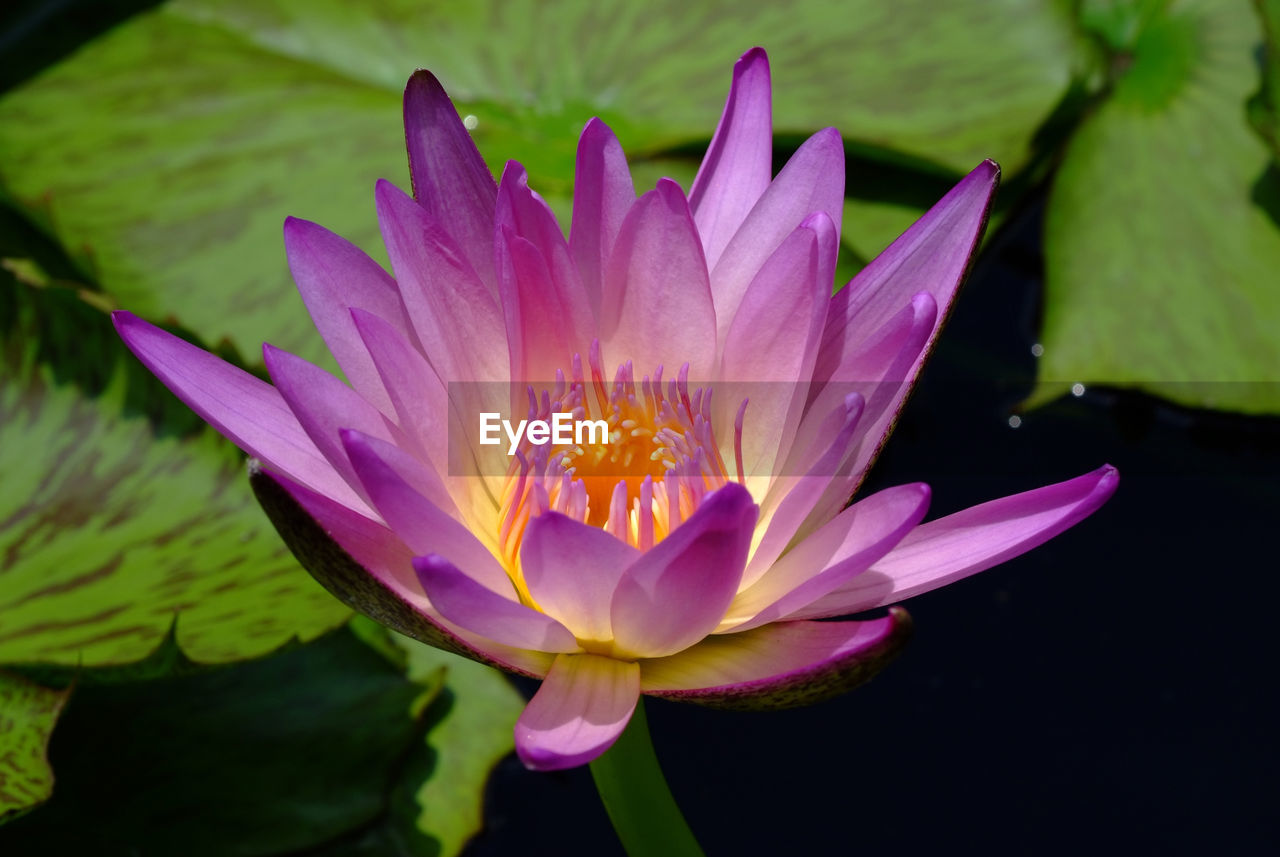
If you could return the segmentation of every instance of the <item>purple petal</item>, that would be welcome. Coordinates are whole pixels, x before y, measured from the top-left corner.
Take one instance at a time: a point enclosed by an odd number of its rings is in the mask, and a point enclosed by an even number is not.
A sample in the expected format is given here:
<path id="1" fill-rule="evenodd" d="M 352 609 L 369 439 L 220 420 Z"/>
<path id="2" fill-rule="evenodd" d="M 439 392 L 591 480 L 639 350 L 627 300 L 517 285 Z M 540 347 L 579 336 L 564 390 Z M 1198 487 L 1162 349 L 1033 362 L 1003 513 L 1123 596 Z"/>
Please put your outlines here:
<path id="1" fill-rule="evenodd" d="M 113 312 L 112 320 L 121 338 L 141 362 L 200 417 L 250 455 L 264 461 L 268 466 L 355 509 L 368 512 L 370 508 L 309 437 L 278 391 L 272 386 L 210 354 L 126 312 Z"/>
<path id="2" fill-rule="evenodd" d="M 929 487 L 921 482 L 887 489 L 862 499 L 787 552 L 752 586 L 738 594 L 721 627 L 727 630 L 745 630 L 776 621 L 824 596 L 864 571 L 888 553 L 926 514 L 930 496 Z"/>
<path id="3" fill-rule="evenodd" d="M 708 266 L 713 268 L 727 245 L 770 183 L 772 167 L 772 124 L 770 71 L 766 52 L 760 48 L 752 48 L 735 63 L 731 86 L 721 118 L 689 193 L 690 205 L 702 239 Z"/>
<path id="4" fill-rule="evenodd" d="M 640 665 L 590 654 L 571 654 L 557 656 L 543 683 L 518 720 L 515 729 L 516 751 L 526 767 L 535 770 L 560 770 L 591 762 L 612 746 L 627 725 L 639 699 Z"/>
<path id="5" fill-rule="evenodd" d="M 510 579 L 492 552 L 467 528 L 430 500 L 424 493 L 431 490 L 429 473 L 418 461 L 393 446 L 353 431 L 342 432 L 343 444 L 355 470 L 376 509 L 389 526 L 416 555 L 440 554 L 462 567 L 474 578 L 490 589 L 512 600 L 516 598 Z"/>
<path id="6" fill-rule="evenodd" d="M 1108 464 L 1091 473 L 1066 481 L 986 503 L 918 526 L 870 570 L 824 598 L 791 614 L 790 618 L 815 618 L 848 614 L 902 600 L 951 583 L 1022 554 L 1071 527 L 1100 507 L 1116 490 L 1119 473 Z"/>
<path id="7" fill-rule="evenodd" d="M 494 289 L 492 249 L 493 223 L 496 188 L 493 178 L 452 103 L 437 79 L 429 71 L 417 70 L 409 80 L 404 95 L 404 124 L 414 196 L 436 222 L 444 225 L 482 281 Z"/>
<path id="8" fill-rule="evenodd" d="M 865 403 L 860 429 L 850 452 L 837 466 L 827 471 L 830 478 L 821 496 L 813 501 L 807 519 L 799 524 L 793 534 L 802 537 L 828 521 L 846 505 L 887 439 L 889 427 L 900 405 L 906 385 L 895 379 L 916 361 L 933 328 L 936 317 L 936 305 L 928 292 L 915 295 L 910 304 L 871 335 L 863 347 L 850 357 L 847 375 L 839 375 L 826 385 L 817 385 L 821 391 L 810 404 L 808 414 L 799 429 L 792 449 L 801 453 L 812 444 L 815 430 L 821 436 L 820 415 L 835 402 L 855 391 L 864 397 Z"/>
<path id="9" fill-rule="evenodd" d="M 535 651 L 559 653 L 579 651 L 579 647 L 572 633 L 553 618 L 491 590 L 470 577 L 437 553 L 413 558 L 413 566 L 433 607 L 447 620 L 503 645 Z"/>
<path id="10" fill-rule="evenodd" d="M 737 592 L 758 511 L 747 489 L 732 482 L 705 498 L 696 512 L 626 570 L 619 581 L 612 601 L 611 614 L 616 650 L 640 657 L 662 657 L 692 645 L 716 627 Z"/>
<path id="11" fill-rule="evenodd" d="M 762 508 L 766 529 L 744 572 L 743 585 L 751 585 L 762 576 L 793 540 L 798 530 L 811 515 L 814 507 L 828 490 L 835 474 L 856 445 L 864 403 L 860 395 L 852 393 L 828 415 L 811 446 L 818 453 L 806 462 L 807 470 L 802 476 L 783 475 L 774 480 Z"/>
<path id="12" fill-rule="evenodd" d="M 336 377 L 302 358 L 264 343 L 263 354 L 266 367 L 277 389 L 315 445 L 352 487 L 361 490 L 361 485 L 343 449 L 339 431 L 345 428 L 352 428 L 394 444 L 400 439 L 400 432 L 378 409 Z"/>
<path id="13" fill-rule="evenodd" d="M 572 220 L 569 242 L 570 251 L 582 280 L 594 317 L 600 316 L 605 268 L 625 216 L 636 200 L 636 192 L 622 147 L 609 127 L 597 118 L 592 118 L 585 126 L 579 141 L 576 161 Z"/>
<path id="14" fill-rule="evenodd" d="M 536 678 L 544 676 L 551 666 L 552 655 L 503 646 L 445 622 L 430 605 L 412 567 L 412 554 L 388 528 L 282 476 L 253 468 L 249 476 L 258 500 L 301 564 L 333 595 L 350 607 L 407 636 L 484 663 Z"/>
<path id="15" fill-rule="evenodd" d="M 626 216 L 606 271 L 600 326 L 607 365 L 615 366 L 632 359 L 640 375 L 652 372 L 661 364 L 673 374 L 685 361 L 690 364 L 689 378 L 700 381 L 712 378 L 717 350 L 716 320 L 701 243 L 682 191 L 675 182 L 662 178 L 655 189 L 642 195 Z"/>
<path id="16" fill-rule="evenodd" d="M 868 395 L 867 439 L 845 485 L 839 486 L 845 495 L 832 500 L 841 503 L 850 496 L 878 453 L 932 348 L 985 227 L 988 209 L 1000 175 L 997 164 L 987 160 L 952 189 L 947 195 L 832 298 L 815 376 L 843 365 L 847 372 L 869 372 L 883 378 L 881 402 Z M 865 351 L 863 343 L 891 325 L 914 294 L 918 300 L 921 290 L 930 295 L 939 310 L 921 348 L 910 361 L 902 361 L 890 347 L 879 361 Z"/>
<path id="17" fill-rule="evenodd" d="M 716 263 L 711 275 L 711 285 L 720 335 L 728 332 L 745 292 L 756 274 L 781 243 L 803 222 L 816 212 L 824 212 L 838 229 L 842 214 L 844 179 L 844 154 L 840 136 L 835 129 L 828 128 L 814 134 L 795 153 L 757 202 Z"/>
<path id="18" fill-rule="evenodd" d="M 440 220 L 389 182 L 380 181 L 375 189 L 379 223 L 409 316 L 425 354 L 443 381 L 504 380 L 508 362 L 503 316 L 494 296 L 482 282 Z M 486 244 L 488 255 L 492 255 L 492 235 Z"/>
<path id="19" fill-rule="evenodd" d="M 678 654 L 642 663 L 641 689 L 647 694 L 717 707 L 755 709 L 787 708 L 815 703 L 852 689 L 875 675 L 897 653 L 908 638 L 911 626 L 908 614 L 900 608 L 893 608 L 887 617 L 868 621 L 832 622 L 780 622 L 737 634 L 713 636 Z"/>
<path id="20" fill-rule="evenodd" d="M 391 406 L 399 425 L 413 445 L 412 449 L 422 460 L 431 462 L 437 473 L 447 473 L 447 427 L 448 400 L 446 391 L 435 371 L 418 349 L 409 344 L 395 328 L 383 319 L 359 309 L 351 309 L 353 324 L 387 390 Z"/>
<path id="21" fill-rule="evenodd" d="M 530 521 L 525 531 L 521 546 L 521 571 L 530 595 L 541 609 L 570 628 L 579 639 L 606 642 L 613 638 L 610 616 L 611 599 L 623 571 L 640 557 L 640 552 L 600 528 L 587 525 L 554 512 L 546 512 Z"/>
<path id="22" fill-rule="evenodd" d="M 348 308 L 358 308 L 381 318 L 403 336 L 411 336 L 407 317 L 395 281 L 375 262 L 353 244 L 314 223 L 290 217 L 284 223 L 284 240 L 292 276 L 315 324 L 351 385 L 363 396 L 386 413 L 392 412 L 388 394 L 360 336 L 354 328 Z"/>
<path id="23" fill-rule="evenodd" d="M 721 380 L 750 383 L 748 418 L 744 423 L 742 446 L 747 475 L 773 475 L 774 460 L 785 460 L 805 403 L 807 388 L 796 380 L 810 378 L 829 299 L 830 283 L 822 281 L 821 248 L 835 245 L 834 225 L 820 212 L 804 222 L 774 252 L 751 283 L 726 338 L 722 352 Z M 736 407 L 736 403 L 722 397 L 721 406 Z"/>
<path id="24" fill-rule="evenodd" d="M 553 381 L 557 369 L 569 369 L 573 354 L 587 354 L 595 329 L 590 303 L 555 217 L 542 198 L 529 189 L 525 171 L 518 163 L 509 162 L 500 182 L 495 222 L 499 238 L 496 250 L 499 286 L 511 355 L 511 378 L 523 381 Z"/>

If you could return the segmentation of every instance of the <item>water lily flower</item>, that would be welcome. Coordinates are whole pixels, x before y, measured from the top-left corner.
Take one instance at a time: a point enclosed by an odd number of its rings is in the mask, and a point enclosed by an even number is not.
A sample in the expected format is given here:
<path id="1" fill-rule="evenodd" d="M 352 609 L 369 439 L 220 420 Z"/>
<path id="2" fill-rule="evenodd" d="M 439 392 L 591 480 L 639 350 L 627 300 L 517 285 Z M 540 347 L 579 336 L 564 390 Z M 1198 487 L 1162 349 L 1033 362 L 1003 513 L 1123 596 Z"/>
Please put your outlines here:
<path id="1" fill-rule="evenodd" d="M 900 607 L 870 620 L 816 621 L 880 608 L 988 568 L 1040 544 L 1095 511 L 1113 493 L 1118 475 L 1111 467 L 924 523 L 930 492 L 924 483 L 888 488 L 847 506 L 884 441 L 933 343 L 981 235 L 999 171 L 992 161 L 981 164 L 832 298 L 845 177 L 841 137 L 833 128 L 816 132 L 772 175 L 771 77 L 765 53 L 756 48 L 738 60 L 722 117 L 689 193 L 669 178 L 637 196 L 621 146 L 606 124 L 592 119 L 580 135 L 569 237 L 513 161 L 496 183 L 437 78 L 421 70 L 409 80 L 403 104 L 413 197 L 384 181 L 376 187 L 377 214 L 395 278 L 356 247 L 312 222 L 289 218 L 283 232 L 291 271 L 314 322 L 346 377 L 345 382 L 298 356 L 264 345 L 271 385 L 125 312 L 114 315 L 118 331 L 140 360 L 203 418 L 255 458 L 258 497 L 305 567 L 349 605 L 413 637 L 543 682 L 516 725 L 516 750 L 530 768 L 555 769 L 587 763 L 609 748 L 627 724 L 641 694 L 719 706 L 774 707 L 807 703 L 850 688 L 873 674 L 903 644 L 910 620 Z M 488 408 L 493 386 L 528 388 L 528 418 L 563 413 L 607 422 L 609 435 L 566 448 L 532 442 L 484 447 L 452 430 Z"/>

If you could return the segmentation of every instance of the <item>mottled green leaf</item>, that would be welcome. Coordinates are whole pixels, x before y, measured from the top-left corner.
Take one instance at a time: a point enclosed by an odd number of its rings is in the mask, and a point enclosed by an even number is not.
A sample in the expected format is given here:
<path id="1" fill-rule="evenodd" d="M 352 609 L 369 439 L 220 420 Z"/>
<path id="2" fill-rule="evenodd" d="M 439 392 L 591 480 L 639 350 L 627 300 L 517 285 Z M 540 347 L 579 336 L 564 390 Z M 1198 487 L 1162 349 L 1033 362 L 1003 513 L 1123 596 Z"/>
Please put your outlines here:
<path id="1" fill-rule="evenodd" d="M 54 800 L 0 831 L 0 853 L 129 857 L 140 854 L 210 857 L 290 854 L 357 833 L 387 813 L 388 791 L 406 756 L 421 752 L 424 724 L 416 714 L 439 687 L 409 681 L 400 669 L 345 628 L 314 642 L 259 660 L 182 677 L 78 689 L 59 725 L 50 758 L 60 780 Z"/>
<path id="2" fill-rule="evenodd" d="M 103 313 L 62 289 L 34 290 L 12 283 L 0 286 L 0 303 L 11 326 L 0 339 L 0 580 L 0 663 L 45 663 L 92 666 L 132 663 L 153 652 L 177 617 L 178 644 L 196 662 L 222 662 L 266 654 L 294 637 L 308 639 L 343 622 L 349 613 L 295 563 L 251 497 L 240 454 L 208 430 L 192 436 L 156 436 L 153 422 L 138 412 L 167 413 L 182 407 L 175 402 L 155 408 L 140 400 L 146 383 L 134 383 L 143 372 L 125 353 Z"/>
<path id="3" fill-rule="evenodd" d="M 1261 79 L 1259 91 L 1249 100 L 1248 108 L 1250 120 L 1256 130 L 1271 147 L 1274 155 L 1280 158 L 1280 0 L 1254 0 L 1263 27 L 1264 37 L 1264 47 L 1258 58 L 1261 66 Z"/>
<path id="4" fill-rule="evenodd" d="M 175 0 L 153 13 L 139 15 L 0 100 L 0 182 L 30 211 L 38 215 L 119 304 L 152 318 L 176 318 L 211 341 L 229 337 L 250 356 L 264 339 L 314 356 L 321 351 L 288 281 L 279 232 L 288 213 L 322 222 L 381 256 L 372 209 L 372 184 L 379 176 L 406 183 L 398 98 L 410 70 L 423 65 L 438 71 L 463 111 L 476 117 L 475 135 L 492 167 L 520 157 L 542 191 L 566 195 L 578 129 L 596 113 L 614 125 L 634 159 L 706 143 L 723 101 L 734 57 L 757 42 L 770 49 L 775 75 L 777 127 L 799 133 L 834 124 L 866 150 L 958 174 L 990 155 L 1012 173 L 1032 155 L 1034 133 L 1067 90 L 1078 62 L 1070 24 L 1052 0 L 936 3 L 932 0 L 773 3 L 583 0 L 459 3 L 383 0 L 358 5 L 328 0 Z"/>
<path id="5" fill-rule="evenodd" d="M 426 740 L 435 757 L 432 776 L 416 790 L 415 801 L 420 814 L 408 820 L 416 829 L 440 842 L 440 857 L 455 857 L 482 826 L 482 804 L 486 782 L 493 766 L 514 748 L 513 727 L 526 701 L 496 669 L 433 648 L 398 634 L 395 638 L 408 654 L 409 675 L 423 681 L 442 671 L 445 689 L 427 712 L 431 728 Z"/>
<path id="6" fill-rule="evenodd" d="M 1245 101 L 1258 87 L 1257 55 L 1262 32 L 1252 9 L 1245 3 L 1181 2 L 1143 5 L 1131 28 L 1115 28 L 1109 38 L 1132 39 L 1115 52 L 1116 78 L 1110 98 L 1080 127 L 1055 178 L 1046 219 L 1047 277 L 1040 382 L 1032 401 L 1045 401 L 1076 382 L 1141 387 L 1182 403 L 1250 412 L 1280 410 L 1280 298 L 1280 179 L 1269 151 L 1245 121 Z"/>
<path id="7" fill-rule="evenodd" d="M 12 674 L 0 670 L 0 823 L 6 822 L 46 801 L 53 792 L 54 777 L 47 758 L 47 746 L 56 722 L 70 691 L 49 689 Z"/>

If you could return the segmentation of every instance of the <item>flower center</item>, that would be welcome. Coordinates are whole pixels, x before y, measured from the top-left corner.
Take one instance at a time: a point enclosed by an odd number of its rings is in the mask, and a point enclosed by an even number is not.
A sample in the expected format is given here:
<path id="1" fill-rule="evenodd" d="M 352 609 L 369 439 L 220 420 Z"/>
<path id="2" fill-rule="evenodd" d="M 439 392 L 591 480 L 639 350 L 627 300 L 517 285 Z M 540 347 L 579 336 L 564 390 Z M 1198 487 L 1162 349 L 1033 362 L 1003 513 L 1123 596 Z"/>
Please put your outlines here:
<path id="1" fill-rule="evenodd" d="M 676 378 L 663 380 L 663 367 L 637 380 L 630 360 L 618 367 L 612 382 L 605 382 L 598 342 L 593 342 L 589 357 L 590 379 L 585 378 L 580 354 L 573 357 L 570 379 L 560 371 L 550 389 L 528 388 L 528 419 L 550 421 L 556 413 L 569 413 L 576 424 L 588 420 L 607 423 L 607 436 L 595 431 L 593 441 L 564 446 L 536 445 L 524 439 L 516 450 L 500 499 L 500 542 L 508 570 L 523 592 L 517 561 L 524 528 L 532 517 L 550 509 L 603 529 L 640 550 L 647 550 L 696 511 L 703 497 L 727 483 L 731 478 L 712 423 L 712 389 L 708 386 L 690 390 L 686 363 Z M 742 481 L 742 421 L 747 403 L 742 402 L 733 425 L 733 456 L 737 481 Z"/>

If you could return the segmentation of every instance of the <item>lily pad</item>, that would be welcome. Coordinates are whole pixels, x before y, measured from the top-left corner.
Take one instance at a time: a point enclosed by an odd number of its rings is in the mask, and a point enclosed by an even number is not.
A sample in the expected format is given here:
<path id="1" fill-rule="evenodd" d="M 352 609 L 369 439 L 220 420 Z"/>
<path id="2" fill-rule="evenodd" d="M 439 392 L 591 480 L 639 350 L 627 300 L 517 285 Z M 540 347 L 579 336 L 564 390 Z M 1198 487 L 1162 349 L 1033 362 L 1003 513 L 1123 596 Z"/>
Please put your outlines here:
<path id="1" fill-rule="evenodd" d="M 70 693 L 69 689 L 55 690 L 40 686 L 16 675 L 0 671 L 0 823 L 4 823 L 46 801 L 52 794 L 54 779 L 47 757 L 47 746 L 55 724 Z"/>
<path id="2" fill-rule="evenodd" d="M 415 799 L 421 813 L 411 821 L 417 830 L 440 842 L 440 857 L 455 857 L 483 826 L 482 803 L 486 782 L 493 767 L 514 748 L 513 728 L 526 702 L 501 673 L 492 668 L 431 647 L 398 634 L 395 640 L 407 653 L 410 676 L 422 681 L 442 671 L 445 689 L 426 713 L 431 727 L 427 740 L 434 757 L 433 775 L 416 789 Z"/>
<path id="3" fill-rule="evenodd" d="M 252 498 L 239 452 L 206 429 L 192 436 L 157 436 L 156 423 L 141 414 L 180 413 L 177 403 L 149 405 L 143 392 L 155 386 L 112 334 L 105 315 L 67 290 L 0 283 L 0 302 L 14 326 L 0 333 L 0 548 L 0 662 L 98 666 L 134 663 L 155 650 L 177 616 L 177 642 L 194 661 L 217 663 L 264 655 L 295 637 L 308 640 L 344 622 L 350 614 L 295 563 Z"/>
<path id="4" fill-rule="evenodd" d="M 1118 73 L 1109 99 L 1078 129 L 1055 179 L 1047 211 L 1045 245 L 1047 273 L 1040 377 L 1032 404 L 1055 397 L 1076 382 L 1142 388 L 1184 404 L 1258 413 L 1280 410 L 1280 288 L 1280 179 L 1269 149 L 1246 122 L 1246 101 L 1260 85 L 1255 56 L 1263 37 L 1259 21 L 1246 3 L 1181 3 L 1143 5 L 1144 13 L 1107 28 L 1107 37 L 1118 41 L 1112 63 Z"/>
<path id="5" fill-rule="evenodd" d="M 660 2 L 640 8 L 622 0 L 460 3 L 390 0 L 356 5 L 327 0 L 174 0 L 155 11 L 136 16 L 0 100 L 0 184 L 91 269 L 92 278 L 121 305 L 153 319 L 175 318 L 213 342 L 228 338 L 249 355 L 265 340 L 314 357 L 322 351 L 288 279 L 278 230 L 286 214 L 320 221 L 380 256 L 372 207 L 372 185 L 379 176 L 406 183 L 399 102 L 406 75 L 418 65 L 435 69 L 476 125 L 474 134 L 493 168 L 510 156 L 525 161 L 535 185 L 550 193 L 567 194 L 577 130 L 597 113 L 613 125 L 635 159 L 706 143 L 724 99 L 732 60 L 751 44 L 764 44 L 774 60 L 777 128 L 801 133 L 832 123 L 869 152 L 960 174 L 985 157 L 997 157 L 1011 173 L 1032 155 L 1034 133 L 1068 89 L 1080 60 L 1064 3 L 1009 0 L 985 3 L 881 2 L 770 4 Z"/>
<path id="6" fill-rule="evenodd" d="M 93 854 L 97 857 L 125 857 L 137 854 L 181 854 L 185 857 L 220 857 L 292 854 L 354 834 L 387 813 L 389 786 L 406 757 L 421 752 L 424 727 L 419 713 L 440 686 L 407 680 L 399 665 L 386 659 L 345 628 L 316 641 L 266 658 L 182 677 L 78 689 L 58 726 L 50 756 L 60 781 L 53 801 L 0 830 L 0 849 L 9 854 Z"/>

